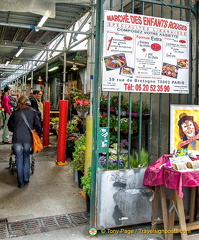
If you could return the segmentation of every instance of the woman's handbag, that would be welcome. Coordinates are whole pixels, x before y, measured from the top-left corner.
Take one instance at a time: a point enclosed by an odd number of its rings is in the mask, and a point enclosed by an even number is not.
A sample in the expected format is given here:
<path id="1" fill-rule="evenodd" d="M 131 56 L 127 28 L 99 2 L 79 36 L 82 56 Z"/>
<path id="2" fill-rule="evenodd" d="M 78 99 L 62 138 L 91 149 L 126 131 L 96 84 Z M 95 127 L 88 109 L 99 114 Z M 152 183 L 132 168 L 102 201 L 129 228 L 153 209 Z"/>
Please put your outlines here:
<path id="1" fill-rule="evenodd" d="M 34 153 L 42 151 L 43 147 L 43 145 L 40 138 L 36 132 L 35 130 L 30 130 L 32 134 L 33 142 L 32 146 L 33 150 L 33 152 L 36 152 Z"/>
<path id="2" fill-rule="evenodd" d="M 42 151 L 43 147 L 43 145 L 40 138 L 34 129 L 32 131 L 28 123 L 27 119 L 25 115 L 22 111 L 20 111 L 23 118 L 25 122 L 32 134 L 33 143 L 32 144 L 33 152 L 36 152 L 34 153 Z"/>

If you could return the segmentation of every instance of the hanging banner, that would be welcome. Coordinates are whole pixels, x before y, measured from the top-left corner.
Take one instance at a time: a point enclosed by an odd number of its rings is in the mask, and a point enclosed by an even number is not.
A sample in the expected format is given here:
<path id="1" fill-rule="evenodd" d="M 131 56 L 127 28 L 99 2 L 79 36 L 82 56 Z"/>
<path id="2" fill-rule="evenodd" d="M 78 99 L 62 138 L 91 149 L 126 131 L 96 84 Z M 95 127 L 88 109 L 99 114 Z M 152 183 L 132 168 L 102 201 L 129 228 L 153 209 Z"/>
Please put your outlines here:
<path id="1" fill-rule="evenodd" d="M 154 17 L 121 12 L 109 11 L 105 11 L 104 28 L 103 72 L 102 90 L 107 91 L 132 92 L 174 93 L 189 94 L 189 22 Z"/>

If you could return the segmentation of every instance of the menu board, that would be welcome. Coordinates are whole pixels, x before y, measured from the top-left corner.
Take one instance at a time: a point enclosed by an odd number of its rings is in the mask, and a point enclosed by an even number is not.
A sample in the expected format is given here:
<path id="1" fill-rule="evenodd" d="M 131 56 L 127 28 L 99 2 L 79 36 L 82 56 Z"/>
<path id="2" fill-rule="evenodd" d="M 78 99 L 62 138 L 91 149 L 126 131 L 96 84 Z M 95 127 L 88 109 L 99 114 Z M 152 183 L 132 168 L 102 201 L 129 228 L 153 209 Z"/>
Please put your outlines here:
<path id="1" fill-rule="evenodd" d="M 102 90 L 107 91 L 134 92 L 142 92 L 188 94 L 189 90 L 189 22 L 175 20 L 142 15 L 138 15 L 129 13 L 110 11 L 105 11 L 104 26 L 103 68 Z"/>

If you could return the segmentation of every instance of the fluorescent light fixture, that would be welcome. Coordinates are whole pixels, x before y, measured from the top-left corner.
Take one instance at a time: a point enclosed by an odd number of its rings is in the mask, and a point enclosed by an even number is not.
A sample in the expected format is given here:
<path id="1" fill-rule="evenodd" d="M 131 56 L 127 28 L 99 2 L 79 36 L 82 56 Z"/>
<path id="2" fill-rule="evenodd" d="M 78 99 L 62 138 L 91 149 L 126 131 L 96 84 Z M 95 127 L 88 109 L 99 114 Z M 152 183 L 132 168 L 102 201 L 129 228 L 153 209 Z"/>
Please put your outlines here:
<path id="1" fill-rule="evenodd" d="M 5 66 L 7 66 L 10 62 L 11 61 L 6 61 Z"/>
<path id="2" fill-rule="evenodd" d="M 71 70 L 75 71 L 79 69 L 77 67 L 74 63 L 71 69 Z"/>
<path id="3" fill-rule="evenodd" d="M 47 16 L 43 16 L 40 21 L 37 25 L 36 27 L 42 27 L 44 23 L 45 23 L 48 18 Z M 38 30 L 40 29 L 35 29 L 36 32 L 40 31 Z"/>
<path id="4" fill-rule="evenodd" d="M 26 80 L 31 80 L 31 77 L 30 77 Z"/>
<path id="5" fill-rule="evenodd" d="M 52 68 L 47 71 L 51 72 L 58 69 L 60 67 L 56 66 Z"/>
<path id="6" fill-rule="evenodd" d="M 21 47 L 15 55 L 15 57 L 17 57 L 25 50 L 22 48 Z"/>

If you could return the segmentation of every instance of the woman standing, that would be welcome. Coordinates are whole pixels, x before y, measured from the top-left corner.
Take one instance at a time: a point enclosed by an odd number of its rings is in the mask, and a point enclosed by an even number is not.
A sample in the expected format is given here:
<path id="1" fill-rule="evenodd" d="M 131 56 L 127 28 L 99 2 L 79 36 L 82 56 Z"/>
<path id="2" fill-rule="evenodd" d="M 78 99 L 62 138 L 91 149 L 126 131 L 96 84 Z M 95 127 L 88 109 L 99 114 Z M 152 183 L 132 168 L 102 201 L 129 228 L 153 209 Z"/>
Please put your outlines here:
<path id="1" fill-rule="evenodd" d="M 31 129 L 35 129 L 39 136 L 41 136 L 41 123 L 37 113 L 30 105 L 29 98 L 25 96 L 21 96 L 18 100 L 18 105 L 17 110 L 13 111 L 13 112 L 10 117 L 8 123 L 8 127 L 11 132 L 13 132 L 12 142 L 13 144 L 13 148 L 16 159 L 17 176 L 18 180 L 18 186 L 19 188 L 23 188 L 25 184 L 29 182 L 30 176 L 30 152 L 32 144 L 32 136 L 30 131 L 23 119 L 21 112 L 23 112 L 26 117 L 28 122 Z"/>

